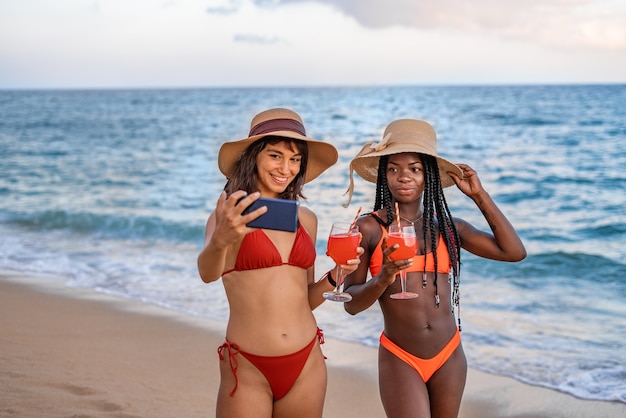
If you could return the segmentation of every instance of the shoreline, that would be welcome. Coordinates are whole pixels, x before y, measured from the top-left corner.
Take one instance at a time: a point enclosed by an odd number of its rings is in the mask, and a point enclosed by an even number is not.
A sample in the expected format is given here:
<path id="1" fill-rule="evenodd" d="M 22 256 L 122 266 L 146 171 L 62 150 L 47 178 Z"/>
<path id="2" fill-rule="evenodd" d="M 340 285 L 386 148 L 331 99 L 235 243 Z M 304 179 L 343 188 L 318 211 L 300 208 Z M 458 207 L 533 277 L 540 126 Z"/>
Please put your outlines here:
<path id="1" fill-rule="evenodd" d="M 57 283 L 17 272 L 0 271 L 0 384 L 0 416 L 95 417 L 214 417 L 219 375 L 216 349 L 223 341 L 225 322 L 190 316 L 132 300 L 114 297 L 88 289 L 69 288 Z M 528 385 L 510 378 L 490 374 L 470 368 L 459 418 L 522 417 L 526 418 L 591 417 L 596 418 L 626 416 L 626 403 L 585 400 L 550 389 Z M 324 417 L 351 418 L 385 417 L 378 393 L 377 369 L 377 349 L 327 337 L 322 349 L 327 357 L 328 381 Z"/>

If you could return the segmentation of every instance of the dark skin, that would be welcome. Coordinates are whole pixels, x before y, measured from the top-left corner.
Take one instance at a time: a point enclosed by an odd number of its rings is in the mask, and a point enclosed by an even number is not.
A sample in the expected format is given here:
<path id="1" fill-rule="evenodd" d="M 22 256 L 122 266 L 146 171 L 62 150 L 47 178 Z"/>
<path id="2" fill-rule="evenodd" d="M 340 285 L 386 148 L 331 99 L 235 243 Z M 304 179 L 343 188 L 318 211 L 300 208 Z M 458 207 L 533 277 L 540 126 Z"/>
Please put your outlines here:
<path id="1" fill-rule="evenodd" d="M 363 237 L 361 243 L 364 250 L 359 267 L 345 279 L 344 289 L 353 296 L 352 301 L 344 304 L 346 311 L 354 315 L 366 309 L 378 300 L 384 319 L 384 333 L 390 340 L 412 355 L 424 359 L 429 359 L 439 353 L 455 334 L 456 326 L 451 304 L 451 287 L 446 273 L 437 273 L 438 291 L 440 298 L 439 308 L 435 303 L 434 272 L 427 272 L 427 286 L 422 289 L 422 272 L 407 272 L 407 291 L 419 293 L 419 298 L 406 300 L 392 300 L 389 295 L 400 291 L 400 280 L 396 280 L 399 271 L 412 265 L 412 259 L 392 261 L 389 256 L 398 246 L 388 247 L 383 240 L 383 267 L 373 279 L 367 280 L 369 261 L 382 235 L 380 225 L 370 216 L 359 218 L 358 225 Z M 467 364 L 461 343 L 427 382 L 411 367 L 383 347 L 379 348 L 379 381 L 381 398 L 388 417 L 428 417 L 447 418 L 457 417 L 466 380 Z M 463 179 L 449 173 L 459 189 L 475 203 L 486 219 L 491 231 L 481 231 L 462 219 L 453 218 L 463 249 L 481 257 L 502 261 L 518 261 L 526 257 L 526 250 L 513 227 L 485 190 L 473 169 L 465 164 L 458 164 L 463 172 Z M 398 202 L 401 216 L 412 221 L 421 215 L 424 180 L 422 164 L 418 154 L 403 153 L 390 156 L 386 171 L 387 180 L 394 201 Z M 421 219 L 414 224 L 418 241 L 418 256 L 431 251 L 430 241 L 425 245 L 423 238 L 423 223 Z M 385 220 L 387 215 L 384 209 L 378 213 Z M 403 220 L 402 224 L 411 224 Z"/>

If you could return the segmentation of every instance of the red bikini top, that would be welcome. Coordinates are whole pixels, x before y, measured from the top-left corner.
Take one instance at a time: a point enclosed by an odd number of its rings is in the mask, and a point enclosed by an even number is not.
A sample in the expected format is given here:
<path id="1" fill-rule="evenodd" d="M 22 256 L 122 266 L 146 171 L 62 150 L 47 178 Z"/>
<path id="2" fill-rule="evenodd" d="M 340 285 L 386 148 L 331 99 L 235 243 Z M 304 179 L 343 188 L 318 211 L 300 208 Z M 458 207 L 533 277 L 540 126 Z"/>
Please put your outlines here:
<path id="1" fill-rule="evenodd" d="M 430 252 L 425 255 L 415 255 L 413 258 L 413 264 L 404 271 L 408 272 L 434 272 L 434 257 L 432 252 Z M 382 231 L 381 238 L 371 256 L 369 266 L 370 272 L 372 277 L 376 276 L 382 268 L 382 262 L 383 258 L 382 251 L 382 244 L 383 238 L 387 235 L 387 231 L 381 224 L 380 226 Z M 448 252 L 443 238 L 440 233 L 437 248 L 437 269 L 438 273 L 449 273 L 451 264 Z"/>
<path id="2" fill-rule="evenodd" d="M 234 271 L 239 271 L 266 268 L 284 265 L 290 265 L 307 269 L 315 264 L 316 250 L 311 238 L 304 227 L 300 224 L 295 234 L 296 236 L 287 262 L 283 261 L 280 254 L 271 240 L 262 229 L 256 229 L 245 236 L 242 242 L 238 252 L 234 268 L 223 272 L 222 276 Z"/>

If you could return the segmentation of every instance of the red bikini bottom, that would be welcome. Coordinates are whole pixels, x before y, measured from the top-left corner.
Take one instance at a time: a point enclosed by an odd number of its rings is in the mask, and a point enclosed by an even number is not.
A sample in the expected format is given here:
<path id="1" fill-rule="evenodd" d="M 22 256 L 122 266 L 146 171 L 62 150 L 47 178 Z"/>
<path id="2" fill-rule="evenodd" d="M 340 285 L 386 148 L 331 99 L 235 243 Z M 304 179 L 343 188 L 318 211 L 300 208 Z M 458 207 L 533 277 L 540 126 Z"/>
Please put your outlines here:
<path id="1" fill-rule="evenodd" d="M 238 345 L 227 340 L 217 350 L 220 360 L 225 360 L 221 349 L 227 348 L 229 359 L 231 369 L 235 378 L 235 386 L 229 396 L 233 396 L 238 386 L 238 380 L 237 373 L 238 363 L 236 355 L 240 354 L 253 364 L 266 378 L 272 390 L 274 401 L 279 400 L 287 394 L 297 379 L 301 372 L 317 339 L 320 344 L 324 344 L 323 331 L 317 327 L 317 334 L 310 343 L 302 349 L 294 353 L 281 356 L 261 356 L 245 352 L 240 350 Z"/>

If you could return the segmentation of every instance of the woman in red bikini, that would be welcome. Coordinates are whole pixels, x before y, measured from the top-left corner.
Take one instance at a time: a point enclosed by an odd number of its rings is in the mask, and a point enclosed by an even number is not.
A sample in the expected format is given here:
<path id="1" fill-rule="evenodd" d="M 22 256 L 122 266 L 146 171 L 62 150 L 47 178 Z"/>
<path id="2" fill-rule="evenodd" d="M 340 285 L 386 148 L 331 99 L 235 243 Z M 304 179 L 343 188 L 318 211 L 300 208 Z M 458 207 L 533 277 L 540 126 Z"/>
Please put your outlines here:
<path id="1" fill-rule="evenodd" d="M 485 190 L 473 169 L 464 164 L 455 165 L 437 155 L 437 141 L 434 129 L 423 120 L 401 119 L 388 124 L 380 144 L 367 143 L 351 163 L 350 198 L 353 190 L 352 172 L 356 171 L 361 177 L 377 185 L 374 211 L 360 218 L 358 223 L 362 236 L 361 245 L 364 249 L 359 267 L 345 279 L 344 289 L 354 298 L 343 305 L 348 313 L 357 314 L 378 301 L 384 318 L 384 329 L 380 337 L 379 358 L 379 380 L 381 400 L 388 417 L 457 417 L 466 380 L 467 365 L 460 339 L 459 292 L 460 248 L 479 256 L 500 261 L 518 261 L 525 258 L 526 251 L 515 230 Z M 455 185 L 477 205 L 491 228 L 491 232 L 480 231 L 464 220 L 451 217 L 442 188 Z M 388 257 L 398 246 L 386 247 L 387 227 L 398 220 L 394 210 L 397 202 L 400 222 L 404 226 L 413 226 L 416 231 L 418 246 L 416 255 L 410 259 L 393 261 Z M 420 297 L 396 301 L 389 296 L 399 292 L 400 282 L 395 276 L 403 269 L 407 271 L 407 291 L 418 293 Z"/>
<path id="2" fill-rule="evenodd" d="M 222 278 L 230 308 L 225 343 L 218 348 L 221 380 L 217 401 L 216 417 L 321 417 L 326 389 L 326 366 L 320 345 L 324 341 L 312 311 L 324 301 L 322 292 L 333 289 L 335 282 L 328 272 L 318 282 L 314 280 L 315 245 L 317 230 L 317 216 L 305 207 L 298 207 L 298 224 L 296 232 L 250 228 L 245 225 L 266 212 L 265 206 L 244 215 L 243 210 L 260 197 L 296 200 L 303 198 L 302 189 L 304 184 L 314 179 L 337 161 L 338 153 L 332 145 L 307 137 L 300 116 L 291 110 L 278 108 L 261 112 L 253 118 L 248 138 L 223 144 L 218 155 L 219 168 L 228 180 L 214 211 L 207 220 L 205 246 L 198 258 L 199 274 L 206 283 Z M 355 270 L 359 260 L 355 259 L 342 267 L 350 272 Z"/>

